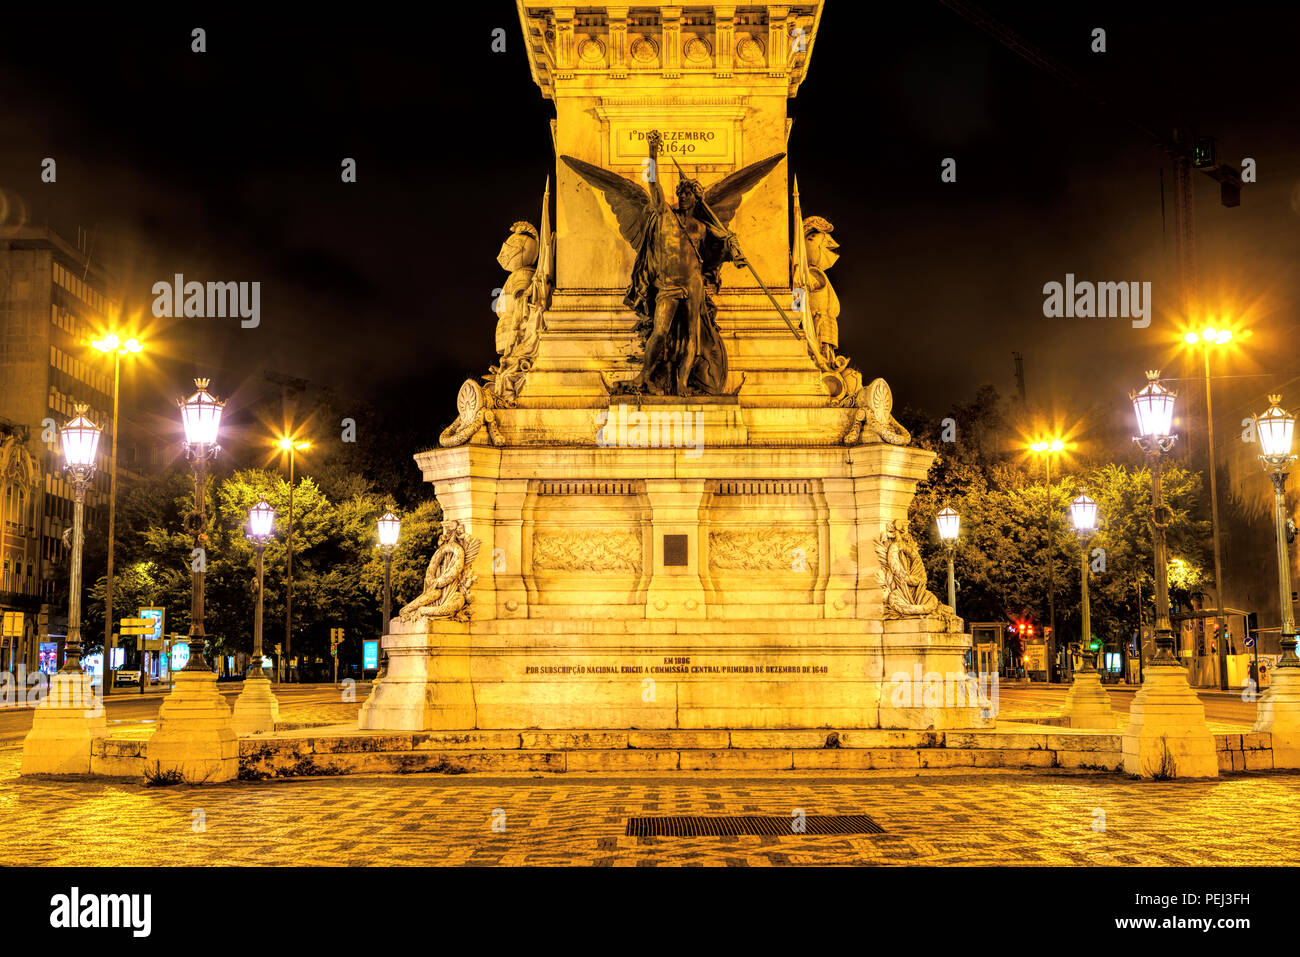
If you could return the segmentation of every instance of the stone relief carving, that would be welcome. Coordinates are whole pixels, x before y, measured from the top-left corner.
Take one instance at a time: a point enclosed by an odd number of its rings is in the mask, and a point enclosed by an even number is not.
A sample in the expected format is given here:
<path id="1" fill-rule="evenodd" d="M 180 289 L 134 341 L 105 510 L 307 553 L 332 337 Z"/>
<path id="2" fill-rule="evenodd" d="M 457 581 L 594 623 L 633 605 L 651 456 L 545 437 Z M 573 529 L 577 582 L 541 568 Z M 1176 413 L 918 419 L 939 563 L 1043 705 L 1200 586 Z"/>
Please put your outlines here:
<path id="1" fill-rule="evenodd" d="M 894 520 L 888 523 L 876 541 L 876 553 L 880 563 L 879 581 L 884 593 L 884 617 L 894 619 L 939 615 L 951 620 L 955 615 L 949 607 L 940 603 L 938 598 L 927 587 L 927 575 L 917 544 L 908 529 L 905 521 Z"/>
<path id="2" fill-rule="evenodd" d="M 818 541 L 815 531 L 770 528 L 754 531 L 709 531 L 709 565 L 710 569 L 745 571 L 806 571 L 815 569 L 818 552 Z"/>
<path id="3" fill-rule="evenodd" d="M 431 558 L 426 573 L 423 593 L 402 608 L 399 614 L 400 621 L 411 622 L 422 618 L 464 621 L 469 619 L 469 604 L 472 600 L 471 589 L 478 577 L 470 571 L 482 544 L 479 539 L 468 536 L 459 521 L 445 522 L 438 548 Z"/>
<path id="4" fill-rule="evenodd" d="M 640 573 L 642 566 L 643 547 L 641 534 L 636 530 L 587 533 L 540 532 L 535 534 L 532 546 L 532 563 L 535 570 Z"/>

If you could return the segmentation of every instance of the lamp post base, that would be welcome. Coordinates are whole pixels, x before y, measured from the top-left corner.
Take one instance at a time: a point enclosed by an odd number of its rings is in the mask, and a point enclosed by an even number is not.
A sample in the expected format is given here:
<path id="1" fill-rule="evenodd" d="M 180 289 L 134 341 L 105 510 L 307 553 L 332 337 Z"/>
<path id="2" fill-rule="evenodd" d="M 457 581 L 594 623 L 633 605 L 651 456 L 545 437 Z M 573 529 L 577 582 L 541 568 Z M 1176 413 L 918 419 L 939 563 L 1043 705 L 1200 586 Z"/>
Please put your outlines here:
<path id="1" fill-rule="evenodd" d="M 101 700 L 96 697 L 91 686 L 91 676 L 83 673 L 60 673 L 51 676 L 48 694 L 34 707 L 32 728 L 24 740 L 20 774 L 90 774 L 92 739 L 107 736 L 105 711 Z"/>
<path id="2" fill-rule="evenodd" d="M 232 723 L 230 708 L 217 689 L 217 678 L 213 672 L 181 671 L 174 674 L 173 688 L 162 703 L 158 729 L 148 742 L 146 756 L 147 773 L 157 774 L 177 773 L 185 783 L 214 783 L 236 779 L 238 771 L 238 739 Z"/>
<path id="3" fill-rule="evenodd" d="M 1102 684 L 1100 674 L 1094 670 L 1076 671 L 1066 701 L 1064 712 L 1071 728 L 1081 728 L 1114 730 L 1119 722 L 1111 706 L 1110 699 Z"/>
<path id="4" fill-rule="evenodd" d="M 1271 672 L 1269 687 L 1257 701 L 1257 719 L 1253 729 L 1257 732 L 1268 732 L 1272 734 L 1273 768 L 1300 768 L 1300 667 L 1279 667 Z"/>
<path id="5" fill-rule="evenodd" d="M 1182 665 L 1155 660 L 1147 663 L 1144 680 L 1131 705 L 1129 722 L 1122 735 L 1123 768 L 1126 773 L 1147 778 L 1185 778 L 1218 777 L 1218 767 L 1214 737 L 1206 724 L 1204 706 L 1188 683 L 1186 671 Z"/>
<path id="6" fill-rule="evenodd" d="M 236 700 L 233 708 L 232 725 L 237 735 L 242 736 L 258 733 L 268 733 L 274 731 L 279 718 L 278 701 L 272 691 L 270 679 L 259 668 L 258 673 L 250 673 L 245 679 L 243 688 Z"/>

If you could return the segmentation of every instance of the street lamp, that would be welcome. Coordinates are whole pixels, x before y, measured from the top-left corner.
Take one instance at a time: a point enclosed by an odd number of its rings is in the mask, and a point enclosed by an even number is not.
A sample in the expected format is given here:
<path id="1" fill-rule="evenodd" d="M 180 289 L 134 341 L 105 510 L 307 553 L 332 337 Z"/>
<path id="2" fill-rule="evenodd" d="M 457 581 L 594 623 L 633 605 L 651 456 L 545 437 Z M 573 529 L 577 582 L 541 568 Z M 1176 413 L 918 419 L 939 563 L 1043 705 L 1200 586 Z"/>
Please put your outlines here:
<path id="1" fill-rule="evenodd" d="M 120 372 L 121 357 L 141 353 L 143 348 L 139 340 L 131 336 L 123 340 L 115 333 L 110 333 L 102 339 L 91 341 L 91 346 L 99 352 L 113 355 L 113 390 L 112 435 L 109 465 L 109 498 L 107 540 L 107 559 L 105 597 L 105 637 L 104 641 L 105 677 L 101 692 L 108 696 L 111 692 L 108 661 L 111 655 L 113 619 L 115 533 L 116 466 L 119 430 L 118 419 Z M 143 657 L 142 655 L 141 686 L 143 691 Z"/>
<path id="2" fill-rule="evenodd" d="M 247 537 L 252 542 L 256 557 L 256 603 L 255 607 L 253 660 L 249 670 L 249 677 L 266 679 L 263 663 L 263 599 L 264 553 L 265 547 L 271 538 L 275 514 L 274 509 L 263 499 L 250 509 Z"/>
<path id="3" fill-rule="evenodd" d="M 1277 668 L 1300 668 L 1300 659 L 1296 654 L 1295 624 L 1291 598 L 1290 563 L 1287 545 L 1287 519 L 1285 503 L 1285 485 L 1289 469 L 1297 457 L 1292 452 L 1295 422 L 1295 416 L 1280 408 L 1281 395 L 1269 395 L 1270 407 L 1256 418 L 1256 431 L 1263 453 L 1260 457 L 1271 478 L 1274 489 L 1274 512 L 1277 546 L 1279 593 L 1281 620 L 1280 656 Z"/>
<path id="4" fill-rule="evenodd" d="M 1169 510 L 1162 502 L 1162 458 L 1174 445 L 1176 438 L 1172 433 L 1172 418 L 1177 393 L 1162 384 L 1158 370 L 1147 371 L 1148 384 L 1130 395 L 1137 419 L 1139 435 L 1133 439 L 1147 456 L 1151 468 L 1152 498 L 1150 521 L 1152 532 L 1155 570 L 1155 654 L 1151 665 L 1180 665 L 1173 653 L 1174 644 L 1169 612 L 1168 579 L 1166 549 L 1166 529 L 1169 524 Z"/>
<path id="5" fill-rule="evenodd" d="M 311 445 L 309 441 L 283 437 L 278 441 L 278 447 L 289 454 L 289 482 L 288 521 L 286 535 L 287 562 L 285 635 L 282 660 L 292 661 L 291 652 L 292 607 L 293 597 L 293 572 L 294 478 L 296 451 L 309 449 Z M 289 682 L 293 680 L 293 672 L 291 666 L 287 672 Z"/>
<path id="6" fill-rule="evenodd" d="M 207 461 L 219 451 L 218 432 L 224 404 L 208 392 L 209 378 L 195 378 L 196 393 L 179 402 L 186 439 L 186 452 L 193 468 L 195 509 L 186 516 L 186 526 L 192 538 L 194 549 L 191 560 L 192 576 L 191 619 L 189 634 L 189 659 L 182 670 L 186 672 L 211 672 L 205 658 L 204 603 L 204 576 L 206 565 L 205 547 L 207 542 L 205 496 Z"/>
<path id="7" fill-rule="evenodd" d="M 956 612 L 956 596 L 954 562 L 954 553 L 960 527 L 960 514 L 950 506 L 946 506 L 937 513 L 936 520 L 940 537 L 947 544 L 948 562 L 948 590 L 949 606 Z"/>
<path id="8" fill-rule="evenodd" d="M 1217 347 L 1226 346 L 1233 338 L 1232 330 L 1207 327 L 1199 332 L 1189 332 L 1183 337 L 1190 346 L 1202 346 L 1206 411 L 1208 469 L 1210 482 L 1213 556 L 1215 575 L 1213 591 L 1219 629 L 1218 646 L 1220 690 L 1228 690 L 1227 654 L 1227 629 L 1222 597 L 1223 582 L 1220 553 L 1220 529 L 1217 502 L 1217 475 L 1215 463 L 1215 452 L 1211 380 L 1210 375 L 1210 353 Z"/>
<path id="9" fill-rule="evenodd" d="M 1070 506 L 1071 521 L 1080 540 L 1081 568 L 1082 636 L 1081 648 L 1083 665 L 1079 670 L 1082 674 L 1096 669 L 1091 644 L 1089 576 L 1087 542 L 1090 535 L 1097 530 L 1097 506 L 1095 501 L 1085 494 L 1081 494 L 1073 500 Z"/>
<path id="10" fill-rule="evenodd" d="M 82 674 L 81 659 L 82 646 L 80 629 L 81 619 L 82 555 L 84 540 L 84 499 L 96 467 L 95 460 L 102 429 L 86 418 L 87 404 L 77 404 L 74 408 L 75 416 L 61 431 L 61 442 L 65 461 L 64 466 L 72 485 L 74 494 L 74 514 L 68 625 L 65 649 L 65 661 L 60 673 Z"/>
<path id="11" fill-rule="evenodd" d="M 1064 440 L 1058 438 L 1044 439 L 1030 443 L 1029 448 L 1031 452 L 1043 456 L 1045 467 L 1046 497 L 1045 524 L 1047 543 L 1048 593 L 1050 637 L 1047 650 L 1048 683 L 1054 682 L 1056 665 L 1056 639 L 1054 593 L 1054 558 L 1053 519 L 1055 515 L 1052 503 L 1051 468 L 1052 456 L 1060 454 L 1065 448 Z"/>
<path id="12" fill-rule="evenodd" d="M 381 655 L 380 666 L 376 675 L 376 680 L 386 676 L 388 660 L 387 652 L 383 647 L 383 639 L 388 633 L 391 611 L 391 567 L 392 553 L 397 543 L 400 532 L 400 520 L 389 510 L 377 522 L 379 546 L 384 557 L 384 591 L 380 645 Z M 364 653 L 362 663 L 362 677 L 364 677 Z"/>
<path id="13" fill-rule="evenodd" d="M 269 679 L 263 666 L 263 597 L 264 549 L 273 536 L 274 510 L 263 498 L 250 509 L 246 536 L 252 544 L 256 557 L 256 574 L 254 585 L 256 596 L 254 618 L 253 653 L 243 686 L 233 708 L 232 723 L 235 731 L 240 734 L 274 731 L 279 716 L 278 703 L 272 693 Z"/>

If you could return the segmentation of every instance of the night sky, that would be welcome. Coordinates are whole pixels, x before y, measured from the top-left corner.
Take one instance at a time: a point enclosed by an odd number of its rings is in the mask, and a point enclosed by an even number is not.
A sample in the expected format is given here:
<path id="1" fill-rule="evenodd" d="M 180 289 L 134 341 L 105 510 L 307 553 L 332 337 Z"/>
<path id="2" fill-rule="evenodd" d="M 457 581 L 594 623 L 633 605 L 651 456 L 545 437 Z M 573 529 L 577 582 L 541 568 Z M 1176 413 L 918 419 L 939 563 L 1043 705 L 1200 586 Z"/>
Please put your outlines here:
<path id="1" fill-rule="evenodd" d="M 514 4 L 499 2 L 330 13 L 210 13 L 25 15 L 9 10 L 0 51 L 0 186 L 25 196 L 36 219 L 75 237 L 78 225 L 95 227 L 95 256 L 122 272 L 128 310 L 149 314 L 152 284 L 180 272 L 194 279 L 262 281 L 262 326 L 246 331 L 234 320 L 164 320 L 151 331 L 154 355 L 169 357 L 124 391 L 125 402 L 165 410 L 189 374 L 206 373 L 236 407 L 263 389 L 268 368 L 428 421 L 430 442 L 454 416 L 454 391 L 494 362 L 492 291 L 505 278 L 494 257 L 513 220 L 536 221 L 544 181 L 555 165 L 547 124 L 553 110 L 530 79 Z M 790 165 L 799 178 L 804 212 L 830 218 L 843 256 L 829 275 L 842 301 L 841 348 L 867 376 L 886 375 L 900 404 L 940 414 L 987 382 L 1014 393 L 1012 351 L 1024 353 L 1030 401 L 1069 413 L 1113 401 L 1116 415 L 1145 368 L 1172 363 L 1180 336 L 1171 169 L 1167 157 L 1125 121 L 1131 116 L 1164 133 L 1180 114 L 1203 135 L 1216 135 L 1221 161 L 1256 158 L 1259 176 L 1234 210 L 1220 206 L 1217 184 L 1196 173 L 1200 287 L 1208 309 L 1235 316 L 1254 332 L 1224 370 L 1222 409 L 1250 411 L 1267 390 L 1294 386 L 1300 367 L 1290 348 L 1300 296 L 1300 129 L 1295 64 L 1296 10 L 1241 5 L 987 3 L 988 11 L 1104 91 L 1111 107 L 1077 96 L 936 1 L 886 5 L 831 0 L 793 114 Z M 1125 319 L 1044 319 L 1042 286 L 1071 272 L 1091 281 L 1152 281 L 1155 316 L 1149 329 L 1133 329 Z M 340 183 L 342 157 L 358 160 L 358 184 Z M 207 29 L 208 53 L 190 53 L 190 29 Z M 40 162 L 58 160 L 58 184 L 40 183 Z M 1093 27 L 1106 28 L 1108 53 L 1089 52 Z M 490 52 L 492 28 L 507 30 L 507 53 Z M 957 183 L 939 181 L 944 157 L 957 159 Z"/>

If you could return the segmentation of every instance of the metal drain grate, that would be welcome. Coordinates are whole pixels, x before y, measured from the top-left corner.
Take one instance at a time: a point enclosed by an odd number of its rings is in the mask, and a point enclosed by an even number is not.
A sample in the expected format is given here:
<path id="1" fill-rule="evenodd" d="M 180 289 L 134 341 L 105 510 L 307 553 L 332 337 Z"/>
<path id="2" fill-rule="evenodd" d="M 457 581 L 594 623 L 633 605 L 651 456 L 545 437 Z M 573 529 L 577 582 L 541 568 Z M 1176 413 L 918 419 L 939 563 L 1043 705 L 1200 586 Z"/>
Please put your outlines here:
<path id="1" fill-rule="evenodd" d="M 814 834 L 833 835 L 872 833 L 884 833 L 883 828 L 867 815 L 808 815 L 803 820 L 804 828 L 802 832 L 793 829 L 795 819 L 791 816 L 746 815 L 742 816 L 690 816 L 634 817 L 628 819 L 625 836 L 706 836 Z"/>

